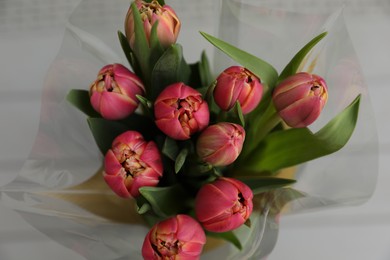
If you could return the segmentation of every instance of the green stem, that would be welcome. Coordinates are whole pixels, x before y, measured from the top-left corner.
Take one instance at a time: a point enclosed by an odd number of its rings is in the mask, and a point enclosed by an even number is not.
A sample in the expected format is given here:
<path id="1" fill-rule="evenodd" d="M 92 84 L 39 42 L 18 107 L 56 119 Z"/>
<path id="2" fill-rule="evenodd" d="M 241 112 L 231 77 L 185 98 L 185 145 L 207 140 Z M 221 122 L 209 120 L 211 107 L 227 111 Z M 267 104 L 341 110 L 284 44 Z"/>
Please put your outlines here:
<path id="1" fill-rule="evenodd" d="M 239 158 L 238 164 L 245 161 L 248 156 L 261 142 L 267 135 L 269 133 L 282 121 L 275 109 L 272 102 L 268 107 L 261 119 L 257 121 L 257 123 L 249 128 L 246 140 L 250 141 L 245 144 L 244 145 L 243 149 Z"/>

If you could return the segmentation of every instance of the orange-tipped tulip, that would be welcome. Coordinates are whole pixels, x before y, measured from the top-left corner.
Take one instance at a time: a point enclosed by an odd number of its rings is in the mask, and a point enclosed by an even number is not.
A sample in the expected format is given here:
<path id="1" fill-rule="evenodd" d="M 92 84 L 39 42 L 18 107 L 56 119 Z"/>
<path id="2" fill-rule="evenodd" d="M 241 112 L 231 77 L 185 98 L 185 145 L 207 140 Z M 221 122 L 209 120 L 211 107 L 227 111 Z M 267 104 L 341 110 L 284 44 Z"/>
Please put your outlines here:
<path id="1" fill-rule="evenodd" d="M 114 139 L 111 149 L 106 154 L 104 162 L 104 171 L 103 175 L 106 182 L 117 195 L 124 198 L 131 197 L 136 197 L 140 194 L 138 189 L 144 186 L 156 186 L 163 173 L 163 167 L 160 154 L 156 145 L 152 140 L 148 142 L 144 140 L 141 134 L 135 131 L 128 131 L 123 133 Z"/>
<path id="2" fill-rule="evenodd" d="M 117 120 L 125 118 L 135 111 L 138 106 L 139 102 L 135 95 L 144 95 L 144 87 L 140 79 L 136 75 L 120 64 L 111 64 L 105 66 L 99 71 L 97 79 L 93 83 L 90 88 L 90 101 L 92 106 L 103 118 L 111 120 Z"/>
<path id="3" fill-rule="evenodd" d="M 198 138 L 196 146 L 197 150 L 197 153 L 202 160 L 211 164 L 215 166 L 225 166 L 230 164 L 234 162 L 237 158 L 241 152 L 245 138 L 245 132 L 244 128 L 237 124 L 224 122 L 222 122 L 214 125 L 208 126 L 201 134 Z"/>
<path id="4" fill-rule="evenodd" d="M 199 191 L 196 197 L 195 204 L 195 209 L 196 217 L 205 229 L 212 232 L 225 232 L 233 230 L 239 227 L 247 221 L 253 210 L 253 192 L 247 185 L 236 179 L 222 177 L 211 183 L 204 185 Z"/>
<path id="5" fill-rule="evenodd" d="M 170 6 L 166 5 L 162 6 L 155 0 L 150 3 L 144 2 L 146 1 L 136 0 L 135 3 L 140 14 L 143 23 L 143 27 L 148 43 L 150 42 L 151 30 L 153 25 L 158 21 L 157 30 L 157 36 L 162 46 L 166 48 L 175 43 L 177 39 L 180 29 L 181 23 L 174 10 Z M 127 14 L 125 22 L 125 30 L 126 36 L 132 49 L 134 49 L 135 36 L 134 25 L 134 20 L 132 8 L 130 7 Z"/>
<path id="6" fill-rule="evenodd" d="M 181 83 L 174 83 L 163 90 L 157 98 L 154 105 L 155 121 L 158 128 L 168 136 L 176 140 L 185 140 L 190 138 L 193 134 L 202 130 L 209 124 L 209 111 L 207 103 L 203 100 L 200 92 L 180 82 Z"/>
<path id="7" fill-rule="evenodd" d="M 328 99 L 327 86 L 323 78 L 322 77 L 304 72 L 300 72 L 287 78 L 283 81 L 274 89 L 273 96 L 273 100 L 275 107 L 278 112 L 280 117 L 291 127 L 298 128 L 307 126 L 314 122 L 319 116 Z"/>
<path id="8" fill-rule="evenodd" d="M 252 73 L 244 67 L 236 66 L 232 66 L 223 71 L 218 77 L 216 86 L 214 90 L 214 99 L 217 105 L 223 110 L 228 111 L 234 106 L 237 101 L 239 101 L 243 114 L 246 114 L 254 110 L 259 103 L 262 97 L 263 91 L 263 86 L 258 78 Z"/>
<path id="9" fill-rule="evenodd" d="M 142 254 L 145 260 L 161 260 L 165 259 L 176 260 L 199 260 L 204 245 L 206 241 L 206 237 L 204 231 L 199 223 L 188 215 L 178 215 L 158 223 L 154 226 L 152 228 L 146 236 L 142 248 Z"/>

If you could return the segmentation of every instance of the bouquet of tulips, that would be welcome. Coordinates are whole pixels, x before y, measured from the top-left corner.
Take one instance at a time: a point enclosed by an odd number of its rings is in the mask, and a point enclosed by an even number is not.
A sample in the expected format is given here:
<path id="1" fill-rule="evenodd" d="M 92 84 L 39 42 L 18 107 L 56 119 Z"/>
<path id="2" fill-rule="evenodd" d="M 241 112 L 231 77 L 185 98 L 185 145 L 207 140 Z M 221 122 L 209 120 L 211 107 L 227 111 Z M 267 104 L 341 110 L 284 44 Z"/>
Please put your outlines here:
<path id="1" fill-rule="evenodd" d="M 274 189 L 284 189 L 296 181 L 291 178 L 282 178 L 277 175 L 282 170 L 337 151 L 346 144 L 353 132 L 357 119 L 360 96 L 315 134 L 306 127 L 319 117 L 327 101 L 328 89 L 325 80 L 320 76 L 299 70 L 306 56 L 317 43 L 326 36 L 326 32 L 321 33 L 304 46 L 279 73 L 267 62 L 206 33 L 200 33 L 204 38 L 239 64 L 227 68 L 216 77 L 212 75 L 205 52 L 198 63 L 188 64 L 183 56 L 182 46 L 176 42 L 180 29 L 181 23 L 175 11 L 162 0 L 143 1 L 135 0 L 130 6 L 125 21 L 125 34 L 119 32 L 119 41 L 131 68 L 118 64 L 108 64 L 101 69 L 89 89 L 73 89 L 66 98 L 88 116 L 88 124 L 99 148 L 104 156 L 103 178 L 112 191 L 122 198 L 136 200 L 137 210 L 151 227 L 143 243 L 142 254 L 145 259 L 199 259 L 206 240 L 206 235 L 219 237 L 230 241 L 239 248 L 240 243 L 233 231 L 243 225 L 250 227 L 250 218 L 254 209 L 262 210 L 269 209 L 269 204 L 254 202 Z"/>

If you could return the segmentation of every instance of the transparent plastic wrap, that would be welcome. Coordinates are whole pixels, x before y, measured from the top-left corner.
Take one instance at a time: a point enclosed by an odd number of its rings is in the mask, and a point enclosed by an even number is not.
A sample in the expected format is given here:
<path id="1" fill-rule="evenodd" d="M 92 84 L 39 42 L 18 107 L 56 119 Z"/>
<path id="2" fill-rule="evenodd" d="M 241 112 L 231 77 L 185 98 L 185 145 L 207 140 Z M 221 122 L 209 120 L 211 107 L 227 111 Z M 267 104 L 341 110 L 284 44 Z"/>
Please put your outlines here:
<path id="1" fill-rule="evenodd" d="M 374 192 L 378 170 L 378 146 L 374 119 L 367 88 L 343 18 L 342 8 L 324 11 L 314 8 L 298 8 L 302 1 L 292 1 L 287 5 L 264 1 L 224 0 L 218 1 L 196 1 L 170 2 L 182 20 L 184 33 L 177 40 L 184 46 L 184 54 L 189 61 L 197 59 L 205 48 L 209 56 L 213 54 L 213 72 L 217 74 L 232 62 L 203 39 L 198 31 L 206 31 L 273 64 L 279 72 L 283 67 L 303 45 L 316 35 L 326 30 L 328 35 L 307 57 L 304 70 L 312 70 L 327 79 L 329 90 L 328 102 L 320 118 L 310 128 L 314 131 L 318 130 L 348 105 L 358 94 L 362 94 L 358 123 L 352 137 L 345 147 L 333 154 L 301 165 L 294 171 L 297 182 L 293 187 L 300 194 L 288 189 L 269 193 L 256 200 L 258 210 L 253 214 L 251 232 L 238 230 L 238 236 L 242 239 L 243 250 L 239 251 L 232 245 L 212 240 L 206 247 L 201 259 L 261 259 L 271 252 L 277 239 L 277 217 L 271 211 L 288 203 L 283 211 L 288 213 L 365 202 Z M 83 0 L 69 19 L 62 46 L 48 73 L 43 92 L 39 130 L 30 155 L 16 179 L 7 185 L 0 188 L 0 204 L 15 210 L 30 224 L 50 238 L 88 259 L 99 260 L 142 259 L 140 248 L 148 229 L 134 209 L 134 201 L 117 198 L 106 186 L 101 177 L 102 157 L 89 129 L 85 116 L 67 102 L 65 98 L 71 88 L 88 88 L 100 68 L 109 63 L 127 63 L 120 47 L 116 32 L 123 29 L 123 21 L 130 3 L 126 0 L 116 1 L 116 4 L 93 0 Z"/>

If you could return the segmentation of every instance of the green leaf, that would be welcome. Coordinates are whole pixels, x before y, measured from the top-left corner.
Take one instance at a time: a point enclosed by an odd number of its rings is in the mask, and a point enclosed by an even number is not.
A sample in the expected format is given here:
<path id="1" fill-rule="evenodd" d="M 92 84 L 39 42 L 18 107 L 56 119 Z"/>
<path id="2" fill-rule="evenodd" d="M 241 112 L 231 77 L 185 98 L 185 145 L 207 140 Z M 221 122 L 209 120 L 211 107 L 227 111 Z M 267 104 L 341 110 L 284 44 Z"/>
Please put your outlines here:
<path id="1" fill-rule="evenodd" d="M 168 137 L 166 137 L 166 138 L 163 145 L 162 152 L 165 155 L 173 161 L 175 161 L 179 151 L 178 145 L 177 145 L 176 141 Z"/>
<path id="2" fill-rule="evenodd" d="M 143 25 L 140 14 L 134 1 L 131 5 L 134 21 L 134 30 L 135 36 L 134 47 L 133 51 L 135 56 L 139 63 L 140 69 L 142 76 L 140 75 L 143 81 L 146 86 L 146 91 L 149 92 L 148 85 L 151 69 L 149 66 L 150 52 L 149 46 L 143 27 Z"/>
<path id="3" fill-rule="evenodd" d="M 323 32 L 314 38 L 301 49 L 286 66 L 280 75 L 278 80 L 279 82 L 292 75 L 296 73 L 299 67 L 306 56 L 315 45 L 324 38 L 327 34 L 327 32 Z"/>
<path id="4" fill-rule="evenodd" d="M 237 123 L 241 125 L 243 127 L 245 127 L 245 121 L 239 101 L 236 101 L 236 102 L 233 108 L 232 107 L 232 111 L 235 115 L 235 118 L 237 118 Z"/>
<path id="5" fill-rule="evenodd" d="M 236 235 L 231 231 L 220 233 L 218 233 L 206 231 L 206 235 L 212 237 L 219 238 L 227 241 L 233 244 L 237 249 L 242 250 L 242 245 L 240 241 Z"/>
<path id="6" fill-rule="evenodd" d="M 252 190 L 255 195 L 261 193 L 269 191 L 289 185 L 294 184 L 297 180 L 281 178 L 273 177 L 238 177 L 236 178 L 248 185 Z"/>
<path id="7" fill-rule="evenodd" d="M 118 37 L 123 51 L 128 61 L 133 68 L 133 59 L 131 55 L 132 55 L 132 51 L 127 39 L 125 35 L 120 31 L 118 31 Z"/>
<path id="8" fill-rule="evenodd" d="M 157 0 L 157 1 L 161 6 L 165 5 L 165 1 L 163 0 Z M 144 0 L 145 2 L 150 3 L 154 0 Z"/>
<path id="9" fill-rule="evenodd" d="M 68 93 L 66 97 L 67 101 L 84 113 L 88 116 L 93 117 L 100 117 L 100 116 L 93 108 L 90 102 L 89 92 L 87 90 L 73 89 Z"/>
<path id="10" fill-rule="evenodd" d="M 187 148 L 183 148 L 177 156 L 175 162 L 175 173 L 178 173 L 184 164 L 188 155 L 189 151 Z"/>
<path id="11" fill-rule="evenodd" d="M 266 83 L 271 89 L 275 84 L 278 78 L 278 74 L 275 68 L 268 63 L 259 58 L 256 57 L 230 44 L 212 36 L 203 32 L 200 32 L 207 40 L 220 50 L 249 70 L 261 79 L 261 81 Z"/>
<path id="12" fill-rule="evenodd" d="M 158 59 L 159 59 L 164 52 L 164 49 L 161 44 L 158 37 L 157 32 L 158 21 L 156 21 L 153 25 L 151 30 L 150 41 L 150 46 L 151 53 L 149 62 L 150 64 L 150 68 L 153 68 Z"/>
<path id="13" fill-rule="evenodd" d="M 178 213 L 185 212 L 188 208 L 190 198 L 186 191 L 179 185 L 173 185 L 175 186 L 163 187 L 150 187 L 144 186 L 139 189 L 140 193 L 147 201 L 151 206 L 155 214 L 162 217 L 167 217 L 178 214 Z"/>
<path id="14" fill-rule="evenodd" d="M 168 48 L 156 63 L 153 69 L 152 74 L 152 89 L 151 99 L 154 100 L 164 88 L 171 84 L 178 82 L 182 82 L 187 83 L 190 77 L 191 71 L 190 67 L 185 61 L 183 57 L 182 48 L 179 44 L 174 44 Z"/>
<path id="15" fill-rule="evenodd" d="M 140 213 L 141 215 L 146 213 L 150 211 L 152 209 L 150 205 L 151 204 L 145 203 L 143 204 L 141 205 L 143 206 L 138 207 L 137 211 L 139 215 Z"/>
<path id="16" fill-rule="evenodd" d="M 150 101 L 145 97 L 140 95 L 136 95 L 136 97 L 140 102 L 141 106 L 142 104 L 143 112 L 147 115 L 152 119 L 154 119 L 154 115 L 152 106 L 153 106 L 152 102 Z"/>
<path id="17" fill-rule="evenodd" d="M 113 140 L 119 135 L 129 129 L 125 125 L 119 122 L 107 120 L 102 118 L 88 118 L 88 123 L 91 131 L 94 137 L 95 141 L 103 155 L 111 148 Z"/>
<path id="18" fill-rule="evenodd" d="M 200 62 L 198 63 L 199 75 L 201 82 L 202 86 L 209 86 L 213 81 L 214 80 L 212 75 L 208 59 L 205 51 L 202 52 L 202 53 Z"/>
<path id="19" fill-rule="evenodd" d="M 325 126 L 314 135 L 308 128 L 297 128 L 274 132 L 268 135 L 260 145 L 249 155 L 247 160 L 241 165 L 248 170 L 259 171 L 269 171 L 273 172 L 283 168 L 295 165 L 324 156 L 335 152 L 342 148 L 347 143 L 353 132 L 357 122 L 360 99 L 360 94 L 352 103 L 334 118 Z"/>

